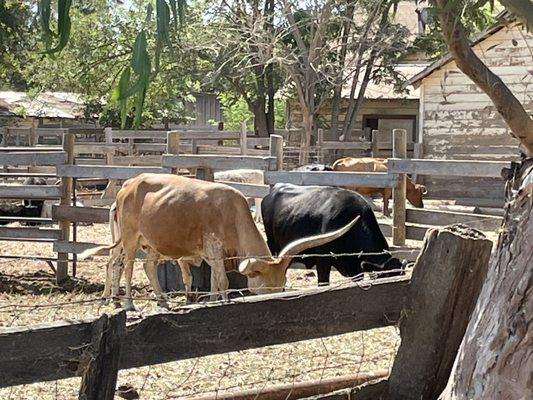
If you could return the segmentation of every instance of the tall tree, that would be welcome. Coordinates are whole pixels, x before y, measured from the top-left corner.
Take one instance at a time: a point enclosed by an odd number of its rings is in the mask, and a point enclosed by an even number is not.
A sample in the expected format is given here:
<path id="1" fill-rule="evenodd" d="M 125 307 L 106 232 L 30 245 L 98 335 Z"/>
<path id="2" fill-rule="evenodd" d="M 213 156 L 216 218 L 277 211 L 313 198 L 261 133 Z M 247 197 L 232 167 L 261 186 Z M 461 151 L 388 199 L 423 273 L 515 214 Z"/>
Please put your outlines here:
<path id="1" fill-rule="evenodd" d="M 407 44 L 407 29 L 392 23 L 392 9 L 398 0 L 354 0 L 317 2 L 306 8 L 299 8 L 301 3 L 283 0 L 280 5 L 280 34 L 276 58 L 290 77 L 290 83 L 294 88 L 302 114 L 304 135 L 302 135 L 300 163 L 306 163 L 311 137 L 318 127 L 317 118 L 320 108 L 331 99 L 332 107 L 330 137 L 335 138 L 354 130 L 357 113 L 363 101 L 369 82 L 376 81 L 395 80 L 396 74 L 393 67 Z M 350 91 L 347 110 L 341 132 L 339 122 L 342 92 L 344 87 L 349 87 Z"/>
<path id="2" fill-rule="evenodd" d="M 281 84 L 279 69 L 274 65 L 272 47 L 263 45 L 269 32 L 273 30 L 274 6 L 274 0 L 249 0 L 230 2 L 224 0 L 214 5 L 210 14 L 214 16 L 209 25 L 209 34 L 204 46 L 211 49 L 213 55 L 214 71 L 211 77 L 211 83 L 225 92 L 234 94 L 244 99 L 254 116 L 254 125 L 256 133 L 260 136 L 267 136 L 274 132 L 275 118 L 274 107 L 275 95 Z"/>

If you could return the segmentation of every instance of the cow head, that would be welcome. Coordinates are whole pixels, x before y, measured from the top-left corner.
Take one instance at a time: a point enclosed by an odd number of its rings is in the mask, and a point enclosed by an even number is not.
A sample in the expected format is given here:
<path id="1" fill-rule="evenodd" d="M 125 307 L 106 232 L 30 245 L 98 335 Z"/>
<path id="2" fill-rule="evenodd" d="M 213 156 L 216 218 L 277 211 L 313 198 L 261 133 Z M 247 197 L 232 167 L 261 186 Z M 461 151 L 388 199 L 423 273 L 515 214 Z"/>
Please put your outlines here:
<path id="1" fill-rule="evenodd" d="M 324 245 L 340 237 L 350 230 L 355 224 L 359 218 L 358 216 L 345 226 L 337 230 L 323 234 L 307 237 L 289 243 L 280 253 L 277 257 L 268 257 L 263 259 L 255 258 L 249 258 L 241 262 L 239 266 L 239 272 L 248 277 L 248 285 L 251 292 L 258 294 L 283 291 L 286 281 L 286 271 L 292 260 L 291 256 L 299 254 L 307 249 Z"/>
<path id="2" fill-rule="evenodd" d="M 414 206 L 419 208 L 423 208 L 423 197 L 428 193 L 426 187 L 422 185 L 414 183 L 408 178 L 407 181 L 407 185 L 406 196 L 409 202 Z"/>

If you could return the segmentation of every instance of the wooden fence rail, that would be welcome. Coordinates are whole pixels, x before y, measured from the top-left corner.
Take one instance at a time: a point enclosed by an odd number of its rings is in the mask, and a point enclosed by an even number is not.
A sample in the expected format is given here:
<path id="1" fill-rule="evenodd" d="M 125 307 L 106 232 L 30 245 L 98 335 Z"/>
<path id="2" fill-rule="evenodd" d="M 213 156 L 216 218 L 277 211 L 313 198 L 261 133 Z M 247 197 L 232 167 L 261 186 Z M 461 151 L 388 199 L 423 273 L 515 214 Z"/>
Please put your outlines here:
<path id="1" fill-rule="evenodd" d="M 333 287 L 311 289 L 268 295 L 255 296 L 224 302 L 182 307 L 179 311 L 153 314 L 127 325 L 123 341 L 119 368 L 130 368 L 179 360 L 317 338 L 397 324 L 408 292 L 409 276 L 376 280 L 368 287 L 355 284 Z M 92 341 L 93 320 L 88 321 L 60 322 L 21 328 L 0 328 L 0 387 L 61 379 L 81 375 L 84 365 L 79 363 L 87 346 Z"/>

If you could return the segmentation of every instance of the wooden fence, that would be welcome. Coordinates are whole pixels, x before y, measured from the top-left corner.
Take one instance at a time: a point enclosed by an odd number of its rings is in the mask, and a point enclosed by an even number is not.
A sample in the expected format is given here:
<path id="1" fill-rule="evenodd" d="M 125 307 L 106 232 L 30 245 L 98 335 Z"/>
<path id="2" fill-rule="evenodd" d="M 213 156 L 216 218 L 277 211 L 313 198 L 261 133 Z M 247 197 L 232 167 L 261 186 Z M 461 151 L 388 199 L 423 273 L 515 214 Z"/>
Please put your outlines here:
<path id="1" fill-rule="evenodd" d="M 135 133 L 128 131 L 104 131 L 105 142 L 91 143 L 75 142 L 74 134 L 65 134 L 62 148 L 45 146 L 31 147 L 0 147 L 0 164 L 12 169 L 2 174 L 2 178 L 15 178 L 23 176 L 39 176 L 61 179 L 61 187 L 30 187 L 2 185 L 0 189 L 0 198 L 31 198 L 61 199 L 61 203 L 53 208 L 52 221 L 39 222 L 59 222 L 59 229 L 44 227 L 21 228 L 7 227 L 0 228 L 0 239 L 11 240 L 54 241 L 54 250 L 58 252 L 61 266 L 58 270 L 58 280 L 65 279 L 67 253 L 76 254 L 96 245 L 71 239 L 68 228 L 78 223 L 103 223 L 107 221 L 108 210 L 97 206 L 108 206 L 114 201 L 114 191 L 107 192 L 107 198 L 85 199 L 83 208 L 74 205 L 79 194 L 73 186 L 73 182 L 96 180 L 106 183 L 125 180 L 144 172 L 161 173 L 187 169 L 195 172 L 199 179 L 213 180 L 213 171 L 219 169 L 253 168 L 265 170 L 265 185 L 257 185 L 238 183 L 228 183 L 249 197 L 264 197 L 270 192 L 269 186 L 279 182 L 285 182 L 302 185 L 320 185 L 393 188 L 394 195 L 393 222 L 381 221 L 380 226 L 384 234 L 393 238 L 393 244 L 403 250 L 406 239 L 422 240 L 428 229 L 453 223 L 464 223 L 483 230 L 495 230 L 501 223 L 501 217 L 470 213 L 406 208 L 403 188 L 398 188 L 406 173 L 454 176 L 500 177 L 502 168 L 509 166 L 506 162 L 431 160 L 391 158 L 388 163 L 389 173 L 309 172 L 283 171 L 283 137 L 274 135 L 268 140 L 268 154 L 259 155 L 185 154 L 181 151 L 188 146 L 203 147 L 203 141 L 233 140 L 239 135 L 241 143 L 235 148 L 242 152 L 242 140 L 248 142 L 252 139 L 244 135 L 244 128 L 242 132 L 208 132 L 198 131 L 184 132 L 142 131 Z M 403 157 L 407 152 L 407 143 L 399 138 L 406 134 L 401 130 L 394 130 L 396 156 Z M 161 155 L 137 155 L 131 146 L 157 146 L 156 152 L 165 153 Z M 107 165 L 93 165 L 80 155 L 99 154 Z M 138 143 L 133 139 L 158 139 L 160 143 Z M 142 160 L 146 157 L 158 157 L 145 164 Z M 148 147 L 141 147 L 142 151 L 153 151 Z M 30 165 L 25 169 L 11 167 Z"/>
<path id="2" fill-rule="evenodd" d="M 410 274 L 363 283 L 347 283 L 336 286 L 241 298 L 225 302 L 186 306 L 177 311 L 154 314 L 126 324 L 125 312 L 86 321 L 63 321 L 35 326 L 0 329 L 0 387 L 82 376 L 80 398 L 113 399 L 118 369 L 130 368 L 322 337 L 395 325 L 401 320 L 402 343 L 392 370 L 391 380 L 400 390 L 412 386 L 412 379 L 405 371 L 417 370 L 417 382 L 429 376 L 433 390 L 438 390 L 449 374 L 457 351 L 482 284 L 492 243 L 472 231 L 458 231 L 453 228 L 428 237 L 423 253 L 418 259 L 411 279 Z M 415 388 L 412 398 L 421 399 L 419 388 Z"/>

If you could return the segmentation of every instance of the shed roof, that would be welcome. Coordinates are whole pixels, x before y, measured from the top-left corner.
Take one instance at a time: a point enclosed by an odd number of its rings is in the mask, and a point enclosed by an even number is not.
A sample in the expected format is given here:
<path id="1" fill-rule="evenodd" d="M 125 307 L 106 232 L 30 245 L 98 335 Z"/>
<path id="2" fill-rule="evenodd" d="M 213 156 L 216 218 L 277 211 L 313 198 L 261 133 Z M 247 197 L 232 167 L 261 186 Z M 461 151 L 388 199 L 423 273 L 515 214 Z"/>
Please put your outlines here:
<path id="1" fill-rule="evenodd" d="M 61 92 L 42 92 L 31 99 L 26 92 L 4 91 L 0 91 L 0 116 L 22 116 L 71 119 L 79 118 L 84 116 L 85 105 L 81 95 L 75 93 Z"/>
<path id="2" fill-rule="evenodd" d="M 453 60 L 453 56 L 449 52 L 442 57 L 431 64 L 405 82 L 404 87 L 412 85 L 417 89 L 420 85 L 422 80 L 435 71 L 446 65 Z M 496 17 L 497 21 L 495 24 L 479 34 L 471 43 L 471 47 L 476 45 L 482 42 L 494 34 L 502 29 L 514 20 L 507 11 L 503 11 Z"/>

